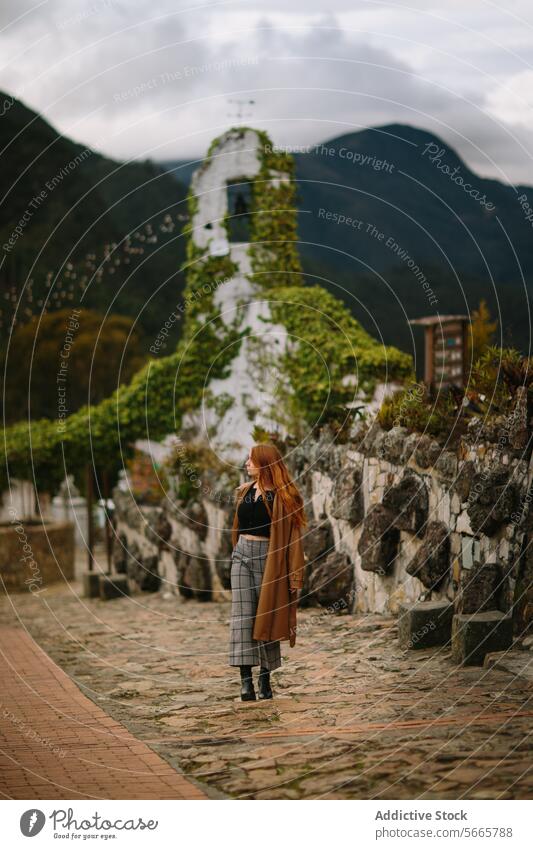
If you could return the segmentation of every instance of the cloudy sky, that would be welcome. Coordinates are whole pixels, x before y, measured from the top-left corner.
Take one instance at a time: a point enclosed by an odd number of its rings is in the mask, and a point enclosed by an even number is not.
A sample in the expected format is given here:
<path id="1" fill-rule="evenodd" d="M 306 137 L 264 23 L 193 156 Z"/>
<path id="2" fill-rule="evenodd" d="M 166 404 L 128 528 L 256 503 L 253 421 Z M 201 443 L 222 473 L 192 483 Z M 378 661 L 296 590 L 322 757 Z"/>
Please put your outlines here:
<path id="1" fill-rule="evenodd" d="M 480 173 L 507 181 L 533 184 L 533 5 L 530 0 L 268 0 L 88 0 L 1 0 L 0 15 L 2 69 L 0 87 L 42 113 L 63 133 L 116 158 L 186 158 L 204 155 L 211 139 L 232 124 L 245 123 L 266 129 L 277 145 L 309 145 L 368 126 L 400 121 L 431 130 L 456 147 L 465 160 Z M 238 100 L 256 103 L 239 107 Z"/>

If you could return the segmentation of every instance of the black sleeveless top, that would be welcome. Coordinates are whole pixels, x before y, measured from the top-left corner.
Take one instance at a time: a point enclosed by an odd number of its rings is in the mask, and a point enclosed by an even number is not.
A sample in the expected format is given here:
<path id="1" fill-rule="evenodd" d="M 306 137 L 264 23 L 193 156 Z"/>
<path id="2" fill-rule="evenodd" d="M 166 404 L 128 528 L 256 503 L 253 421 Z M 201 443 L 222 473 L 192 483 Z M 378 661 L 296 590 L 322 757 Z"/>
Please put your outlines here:
<path id="1" fill-rule="evenodd" d="M 256 490 L 255 482 L 249 489 L 245 496 L 241 501 L 238 507 L 238 527 L 240 532 L 256 536 L 262 536 L 269 537 L 271 520 L 268 510 L 261 495 L 254 501 Z M 265 494 L 271 511 L 275 494 L 274 490 L 267 490 Z"/>

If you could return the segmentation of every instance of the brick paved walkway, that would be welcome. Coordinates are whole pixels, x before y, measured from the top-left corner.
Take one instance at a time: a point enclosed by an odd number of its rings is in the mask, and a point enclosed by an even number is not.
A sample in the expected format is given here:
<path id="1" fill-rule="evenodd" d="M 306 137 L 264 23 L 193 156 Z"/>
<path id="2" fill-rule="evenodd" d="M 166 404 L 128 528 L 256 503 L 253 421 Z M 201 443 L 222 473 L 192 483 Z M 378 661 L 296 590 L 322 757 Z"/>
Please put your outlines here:
<path id="1" fill-rule="evenodd" d="M 1 626 L 0 631 L 0 680 L 2 684 L 0 698 L 0 797 L 15 799 L 206 799 L 205 794 L 146 745 L 138 740 L 123 726 L 86 697 L 73 682 L 39 647 L 21 627 Z"/>
<path id="2" fill-rule="evenodd" d="M 72 678 L 71 688 L 80 699 L 79 689 L 105 710 L 106 728 L 117 728 L 124 746 L 126 728 L 135 738 L 133 749 L 144 744 L 205 789 L 210 796 L 223 795 L 238 799 L 528 799 L 533 797 L 532 739 L 533 689 L 530 682 L 499 668 L 460 668 L 451 663 L 449 647 L 407 652 L 398 645 L 396 620 L 391 617 L 332 615 L 312 608 L 300 611 L 300 634 L 295 648 L 282 644 L 283 666 L 273 674 L 273 701 L 241 703 L 238 670 L 227 665 L 230 605 L 179 600 L 151 592 L 107 601 L 80 598 L 81 585 L 49 586 L 41 595 L 23 594 L 0 601 L 0 626 L 22 622 L 43 649 Z M 69 787 L 80 770 L 80 763 L 72 761 Z M 109 781 L 95 792 L 105 795 L 112 791 Z M 98 749 L 109 753 L 108 736 Z M 13 729 L 10 736 L 21 740 L 21 731 Z M 100 725 L 93 719 L 91 734 Z"/>

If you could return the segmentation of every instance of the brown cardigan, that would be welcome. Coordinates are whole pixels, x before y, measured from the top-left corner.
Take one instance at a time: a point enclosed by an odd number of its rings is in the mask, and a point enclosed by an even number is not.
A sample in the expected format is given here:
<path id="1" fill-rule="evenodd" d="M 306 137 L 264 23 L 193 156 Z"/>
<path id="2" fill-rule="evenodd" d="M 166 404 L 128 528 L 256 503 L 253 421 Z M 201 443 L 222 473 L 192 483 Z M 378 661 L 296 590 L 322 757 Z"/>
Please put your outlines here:
<path id="1" fill-rule="evenodd" d="M 300 529 L 291 517 L 287 515 L 281 498 L 275 493 L 272 508 L 270 538 L 252 636 L 254 640 L 268 641 L 289 640 L 291 647 L 295 645 L 296 637 L 296 624 L 297 592 L 290 593 L 288 588 L 299 589 L 303 586 L 304 558 Z M 232 531 L 232 543 L 234 548 L 240 534 L 238 527 L 238 504 L 255 481 L 251 481 L 240 488 L 237 499 Z"/>

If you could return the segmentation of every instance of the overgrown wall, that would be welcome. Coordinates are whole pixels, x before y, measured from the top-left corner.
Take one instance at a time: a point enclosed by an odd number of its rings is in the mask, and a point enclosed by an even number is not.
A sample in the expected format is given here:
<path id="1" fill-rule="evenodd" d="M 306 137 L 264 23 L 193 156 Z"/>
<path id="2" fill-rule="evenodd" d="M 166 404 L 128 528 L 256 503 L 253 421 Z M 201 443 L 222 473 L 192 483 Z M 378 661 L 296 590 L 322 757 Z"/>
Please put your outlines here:
<path id="1" fill-rule="evenodd" d="M 513 610 L 518 629 L 531 620 L 533 606 L 529 596 L 533 561 L 529 551 L 531 466 L 523 440 L 516 443 L 509 434 L 502 441 L 502 431 L 477 433 L 463 439 L 455 450 L 447 450 L 429 438 L 398 428 L 383 432 L 375 423 L 368 430 L 363 424 L 348 443 L 335 445 L 327 431 L 319 440 L 301 445 L 290 454 L 292 472 L 305 495 L 309 524 L 304 541 L 307 557 L 307 576 L 300 604 L 339 604 L 355 612 L 397 613 L 401 601 L 454 599 L 458 610 L 466 613 L 490 609 Z M 233 510 L 230 492 L 225 505 L 206 496 L 185 506 L 169 500 L 157 508 L 137 505 L 126 492 L 117 493 L 117 532 L 121 541 L 115 556 L 118 568 L 129 571 L 138 586 L 188 597 L 211 599 L 229 598 L 230 532 Z"/>

